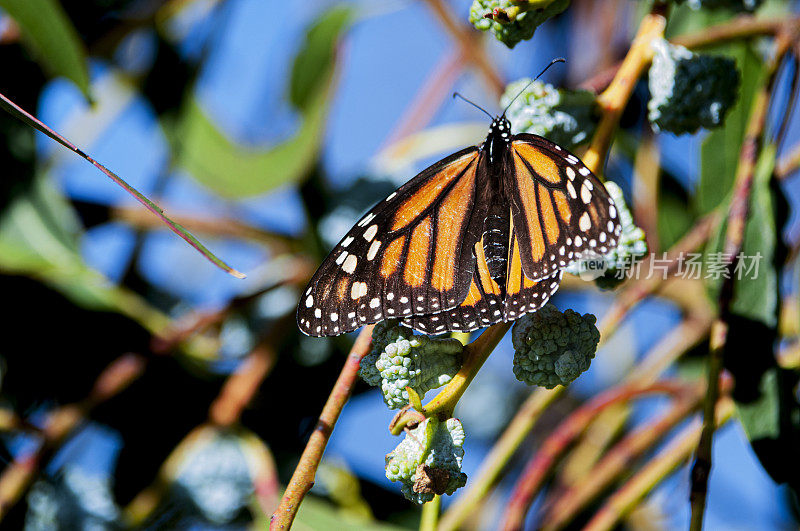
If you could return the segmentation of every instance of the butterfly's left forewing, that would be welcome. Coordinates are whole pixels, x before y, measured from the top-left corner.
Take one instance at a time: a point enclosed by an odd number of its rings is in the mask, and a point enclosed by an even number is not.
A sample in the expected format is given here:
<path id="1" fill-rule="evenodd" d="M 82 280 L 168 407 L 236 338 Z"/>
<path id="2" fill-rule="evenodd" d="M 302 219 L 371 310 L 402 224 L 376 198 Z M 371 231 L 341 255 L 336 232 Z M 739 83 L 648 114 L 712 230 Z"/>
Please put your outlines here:
<path id="1" fill-rule="evenodd" d="M 535 135 L 521 134 L 515 136 L 510 149 L 510 159 L 504 175 L 510 193 L 512 214 L 519 242 L 522 267 L 527 277 L 536 280 L 551 276 L 557 271 L 582 258 L 604 254 L 616 246 L 621 229 L 615 205 L 604 186 L 579 159 L 556 144 Z"/>
<path id="2" fill-rule="evenodd" d="M 475 207 L 481 157 L 477 148 L 468 148 L 445 159 L 425 170 L 374 207 L 354 226 L 329 255 L 317 271 L 301 297 L 297 317 L 300 328 L 306 334 L 320 336 L 341 334 L 384 319 L 439 312 L 455 307 L 466 297 L 472 275 L 472 248 L 479 235 L 480 208 Z"/>

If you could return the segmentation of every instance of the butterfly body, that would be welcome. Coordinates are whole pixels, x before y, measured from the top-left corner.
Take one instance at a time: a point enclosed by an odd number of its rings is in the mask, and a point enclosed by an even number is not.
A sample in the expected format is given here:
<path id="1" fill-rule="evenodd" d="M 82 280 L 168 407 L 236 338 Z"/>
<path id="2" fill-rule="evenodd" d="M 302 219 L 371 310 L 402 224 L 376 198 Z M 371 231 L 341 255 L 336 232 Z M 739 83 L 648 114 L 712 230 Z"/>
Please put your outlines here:
<path id="1" fill-rule="evenodd" d="M 527 134 L 512 135 L 509 121 L 503 116 L 494 119 L 484 144 L 459 151 L 429 167 L 372 208 L 337 245 L 312 278 L 298 305 L 298 325 L 304 333 L 315 336 L 336 335 L 388 318 L 401 318 L 404 324 L 423 332 L 467 331 L 514 319 L 542 307 L 558 287 L 563 268 L 582 257 L 603 254 L 615 246 L 621 229 L 614 204 L 600 181 L 572 154 L 544 138 Z"/>

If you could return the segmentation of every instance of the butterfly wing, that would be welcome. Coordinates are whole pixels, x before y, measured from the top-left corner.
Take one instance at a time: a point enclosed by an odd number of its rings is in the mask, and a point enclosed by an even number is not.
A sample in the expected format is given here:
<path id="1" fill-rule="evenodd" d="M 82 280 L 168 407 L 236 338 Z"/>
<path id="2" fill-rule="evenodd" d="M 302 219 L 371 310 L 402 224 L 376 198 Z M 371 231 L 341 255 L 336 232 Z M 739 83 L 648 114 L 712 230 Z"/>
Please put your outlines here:
<path id="1" fill-rule="evenodd" d="M 473 271 L 472 248 L 479 236 L 483 220 L 476 196 L 484 172 L 478 171 L 484 163 L 477 146 L 458 152 L 429 167 L 371 209 L 336 246 L 317 271 L 301 297 L 297 315 L 298 325 L 305 334 L 316 336 L 335 335 L 354 330 L 363 325 L 389 318 L 438 312 L 455 307 L 466 297 Z"/>
<path id="2" fill-rule="evenodd" d="M 558 288 L 562 274 L 560 270 L 538 281 L 531 280 L 523 274 L 518 241 L 512 225 L 506 279 L 505 294 L 491 277 L 484 253 L 483 240 L 477 242 L 472 249 L 475 260 L 474 272 L 466 298 L 458 307 L 434 314 L 414 316 L 403 319 L 403 324 L 424 333 L 435 334 L 453 330 L 458 331 L 471 331 L 501 322 L 514 320 L 527 313 L 533 312 L 544 306 Z"/>
<path id="3" fill-rule="evenodd" d="M 522 267 L 527 278 L 537 280 L 551 276 L 555 272 L 584 257 L 604 254 L 616 246 L 621 229 L 615 205 L 604 186 L 578 158 L 557 145 L 539 136 L 528 134 L 514 135 L 510 150 L 511 163 L 507 164 L 504 176 L 511 200 L 511 208 L 518 241 Z"/>

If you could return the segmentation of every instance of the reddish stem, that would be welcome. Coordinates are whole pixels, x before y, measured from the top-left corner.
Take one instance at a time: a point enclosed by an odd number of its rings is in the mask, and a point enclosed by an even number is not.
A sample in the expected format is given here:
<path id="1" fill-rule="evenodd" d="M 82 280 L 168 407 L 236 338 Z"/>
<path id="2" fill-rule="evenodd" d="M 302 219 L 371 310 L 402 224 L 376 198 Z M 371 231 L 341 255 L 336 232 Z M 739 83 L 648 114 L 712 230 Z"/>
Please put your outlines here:
<path id="1" fill-rule="evenodd" d="M 675 381 L 661 381 L 645 387 L 629 385 L 610 389 L 599 395 L 576 410 L 546 439 L 539 450 L 529 462 L 515 486 L 505 512 L 501 529 L 506 530 L 515 530 L 522 529 L 527 512 L 539 489 L 558 458 L 566 449 L 583 431 L 599 412 L 612 405 L 630 400 L 641 395 L 660 393 L 679 396 L 686 392 L 686 385 Z"/>

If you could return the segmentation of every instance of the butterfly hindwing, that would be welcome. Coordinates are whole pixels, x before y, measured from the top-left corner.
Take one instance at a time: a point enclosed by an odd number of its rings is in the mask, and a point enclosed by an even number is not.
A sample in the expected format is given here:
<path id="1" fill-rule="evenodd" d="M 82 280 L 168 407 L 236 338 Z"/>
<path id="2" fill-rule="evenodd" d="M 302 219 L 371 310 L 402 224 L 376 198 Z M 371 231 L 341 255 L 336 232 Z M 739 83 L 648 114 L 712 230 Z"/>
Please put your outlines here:
<path id="1" fill-rule="evenodd" d="M 455 307 L 466 297 L 472 275 L 472 247 L 479 236 L 478 221 L 481 215 L 475 204 L 481 158 L 478 148 L 468 148 L 446 158 L 425 170 L 371 209 L 348 233 L 331 252 L 315 274 L 302 296 L 298 309 L 298 324 L 303 332 L 316 336 L 340 334 L 383 319 L 438 312 Z"/>
<path id="2" fill-rule="evenodd" d="M 475 244 L 475 269 L 467 296 L 458 307 L 434 314 L 413 316 L 404 319 L 403 324 L 421 332 L 429 334 L 436 334 L 451 330 L 468 332 L 502 322 L 516 319 L 527 313 L 533 312 L 544 306 L 558 288 L 561 278 L 561 270 L 539 281 L 530 280 L 523 274 L 515 237 L 512 236 L 512 246 L 505 289 L 506 296 L 503 300 L 500 288 L 489 275 L 489 270 L 482 252 L 482 241 Z"/>
<path id="3" fill-rule="evenodd" d="M 616 246 L 621 229 L 615 205 L 602 184 L 579 159 L 556 144 L 536 135 L 520 134 L 514 136 L 510 151 L 511 162 L 507 165 L 504 177 L 510 192 L 512 214 L 517 230 L 522 266 L 528 279 L 542 279 L 578 260 L 593 255 L 601 255 Z"/>

